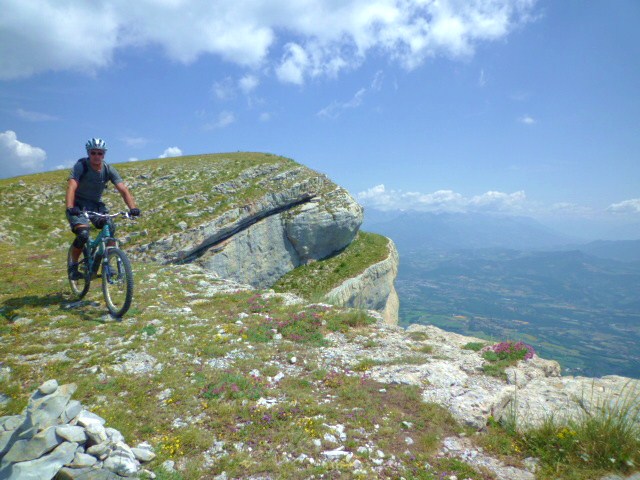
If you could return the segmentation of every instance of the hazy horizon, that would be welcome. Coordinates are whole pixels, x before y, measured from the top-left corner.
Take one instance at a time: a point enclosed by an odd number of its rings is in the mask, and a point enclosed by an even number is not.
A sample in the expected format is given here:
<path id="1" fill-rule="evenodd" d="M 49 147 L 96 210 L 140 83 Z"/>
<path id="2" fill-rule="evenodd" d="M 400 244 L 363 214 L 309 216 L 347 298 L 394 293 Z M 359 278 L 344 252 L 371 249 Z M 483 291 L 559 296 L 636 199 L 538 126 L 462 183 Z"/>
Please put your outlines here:
<path id="1" fill-rule="evenodd" d="M 363 228 L 378 225 L 384 222 L 383 217 L 394 218 L 402 215 L 427 214 L 438 215 L 467 216 L 471 217 L 475 216 L 490 218 L 522 219 L 535 222 L 552 233 L 567 237 L 565 241 L 557 244 L 561 246 L 576 243 L 587 243 L 597 241 L 627 241 L 640 240 L 640 222 L 628 222 L 623 219 L 617 221 L 607 218 L 598 220 L 581 218 L 567 218 L 537 217 L 533 215 L 519 214 L 500 212 L 470 212 L 448 211 L 429 211 L 410 209 L 395 209 L 381 210 L 365 206 L 365 211 Z M 393 232 L 384 232 L 388 236 L 393 237 Z"/>

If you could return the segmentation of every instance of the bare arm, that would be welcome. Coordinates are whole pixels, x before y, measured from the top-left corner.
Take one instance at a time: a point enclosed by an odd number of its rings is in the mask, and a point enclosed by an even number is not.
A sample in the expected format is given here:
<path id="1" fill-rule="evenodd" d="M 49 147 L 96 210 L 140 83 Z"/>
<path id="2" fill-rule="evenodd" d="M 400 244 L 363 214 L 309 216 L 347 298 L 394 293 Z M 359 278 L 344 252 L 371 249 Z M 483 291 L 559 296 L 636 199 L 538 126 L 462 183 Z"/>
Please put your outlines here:
<path id="1" fill-rule="evenodd" d="M 68 184 L 66 195 L 66 208 L 70 208 L 74 207 L 75 201 L 75 193 L 78 186 L 78 182 L 74 179 L 69 179 Z"/>
<path id="2" fill-rule="evenodd" d="M 121 195 L 124 201 L 130 210 L 131 209 L 136 208 L 136 203 L 127 186 L 122 182 L 115 185 L 115 187 Z"/>

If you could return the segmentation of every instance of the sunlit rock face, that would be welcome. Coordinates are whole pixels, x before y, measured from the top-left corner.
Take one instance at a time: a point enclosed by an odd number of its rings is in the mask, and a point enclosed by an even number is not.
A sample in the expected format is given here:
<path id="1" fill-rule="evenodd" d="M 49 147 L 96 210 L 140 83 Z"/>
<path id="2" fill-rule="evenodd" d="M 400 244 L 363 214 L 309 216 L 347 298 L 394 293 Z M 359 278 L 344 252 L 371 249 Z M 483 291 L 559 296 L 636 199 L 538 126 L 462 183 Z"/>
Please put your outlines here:
<path id="1" fill-rule="evenodd" d="M 328 293 L 326 297 L 334 304 L 343 306 L 376 310 L 382 313 L 385 322 L 394 325 L 398 323 L 399 300 L 394 285 L 399 263 L 398 253 L 394 243 L 390 240 L 388 245 L 389 253 L 386 259 L 372 265 L 359 275 L 346 281 Z"/>
<path id="2" fill-rule="evenodd" d="M 193 201 L 194 209 L 189 215 L 208 220 L 187 226 L 186 222 L 178 223 L 177 228 L 165 235 L 137 248 L 133 253 L 137 258 L 167 263 L 194 264 L 219 277 L 257 288 L 268 288 L 284 275 L 299 266 L 327 258 L 345 249 L 355 239 L 363 220 L 363 209 L 345 189 L 335 184 L 325 176 L 292 161 L 281 159 L 275 163 L 254 165 L 237 172 L 234 177 L 217 184 L 208 182 L 186 200 Z M 326 300 L 337 305 L 378 310 L 390 324 L 397 324 L 399 302 L 393 283 L 397 274 L 398 252 L 390 241 L 388 258 L 371 265 L 354 278 L 347 279 L 326 296 Z M 201 198 L 216 198 L 215 204 L 208 203 Z M 174 178 L 167 178 L 168 182 L 180 182 Z M 171 215 L 170 210 L 157 213 Z M 211 180 L 216 177 L 208 171 Z"/>

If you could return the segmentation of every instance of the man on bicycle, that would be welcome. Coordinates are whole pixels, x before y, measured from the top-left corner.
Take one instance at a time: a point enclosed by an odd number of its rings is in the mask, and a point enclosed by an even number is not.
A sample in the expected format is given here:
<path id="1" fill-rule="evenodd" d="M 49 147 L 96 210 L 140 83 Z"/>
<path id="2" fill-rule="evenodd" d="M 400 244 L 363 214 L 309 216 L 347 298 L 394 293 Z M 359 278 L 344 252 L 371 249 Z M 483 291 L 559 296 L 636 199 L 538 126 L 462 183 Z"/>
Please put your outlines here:
<path id="1" fill-rule="evenodd" d="M 72 230 L 77 235 L 72 245 L 68 273 L 70 280 L 80 280 L 82 276 L 78 269 L 78 260 L 84 246 L 89 238 L 89 224 L 90 220 L 84 210 L 94 211 L 107 214 L 108 210 L 101 200 L 103 192 L 110 180 L 121 195 L 128 208 L 130 216 L 140 216 L 140 211 L 136 206 L 132 195 L 115 168 L 103 161 L 107 150 L 105 141 L 99 138 L 92 138 L 86 144 L 87 157 L 81 159 L 75 164 L 70 173 L 66 195 L 66 215 Z M 91 222 L 98 228 L 102 228 L 105 220 L 92 218 Z M 111 235 L 115 235 L 115 226 L 110 218 L 109 220 Z"/>

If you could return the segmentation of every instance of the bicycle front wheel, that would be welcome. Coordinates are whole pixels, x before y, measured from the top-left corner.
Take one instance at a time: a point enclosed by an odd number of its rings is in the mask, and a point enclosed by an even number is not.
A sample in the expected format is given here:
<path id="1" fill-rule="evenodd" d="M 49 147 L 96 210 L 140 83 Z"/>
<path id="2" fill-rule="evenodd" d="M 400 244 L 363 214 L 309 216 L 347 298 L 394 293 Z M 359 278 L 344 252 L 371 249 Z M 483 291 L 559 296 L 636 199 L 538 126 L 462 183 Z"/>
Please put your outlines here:
<path id="1" fill-rule="evenodd" d="M 83 298 L 89 290 L 91 279 L 91 274 L 89 270 L 88 249 L 86 246 L 82 250 L 78 262 L 78 270 L 83 277 L 79 279 L 75 279 L 69 278 L 69 282 L 72 290 L 76 298 L 79 300 Z M 73 244 L 69 249 L 67 259 L 67 265 L 71 264 L 71 253 L 73 248 Z"/>
<path id="2" fill-rule="evenodd" d="M 129 309 L 132 301 L 133 293 L 133 275 L 129 259 L 123 251 L 117 248 L 113 247 L 107 249 L 102 265 L 102 282 L 104 298 L 108 309 L 112 316 L 118 318 L 123 316 Z"/>

